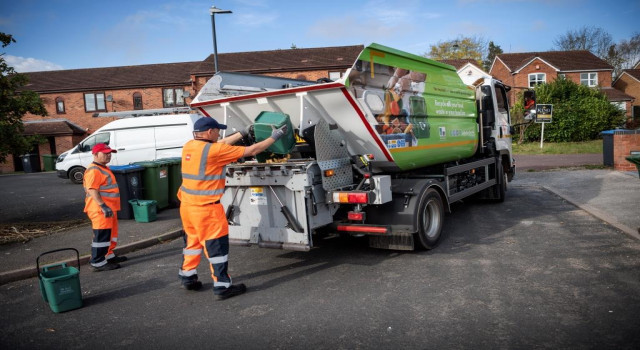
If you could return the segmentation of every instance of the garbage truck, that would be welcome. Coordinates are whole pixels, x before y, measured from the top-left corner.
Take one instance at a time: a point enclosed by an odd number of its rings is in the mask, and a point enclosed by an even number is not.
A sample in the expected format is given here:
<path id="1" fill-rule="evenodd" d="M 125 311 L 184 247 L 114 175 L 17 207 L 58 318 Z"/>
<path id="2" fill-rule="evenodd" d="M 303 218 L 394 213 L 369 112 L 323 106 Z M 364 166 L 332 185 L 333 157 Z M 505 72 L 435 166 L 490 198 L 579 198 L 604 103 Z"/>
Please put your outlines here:
<path id="1" fill-rule="evenodd" d="M 366 236 L 371 247 L 400 250 L 433 249 L 442 235 L 445 213 L 450 212 L 452 203 L 473 196 L 496 202 L 505 201 L 507 184 L 515 174 L 515 162 L 512 156 L 510 115 L 507 97 L 508 86 L 493 78 L 484 78 L 469 86 L 464 84 L 453 66 L 374 43 L 366 46 L 350 69 L 338 81 L 303 82 L 243 77 L 218 73 L 206 83 L 191 103 L 191 107 L 227 125 L 226 135 L 247 128 L 252 129 L 253 142 L 269 137 L 273 128 L 287 123 L 291 134 L 282 138 L 254 160 L 243 160 L 226 166 L 226 190 L 220 202 L 227 208 L 230 243 L 306 251 L 312 249 L 314 238 L 327 233 Z"/>

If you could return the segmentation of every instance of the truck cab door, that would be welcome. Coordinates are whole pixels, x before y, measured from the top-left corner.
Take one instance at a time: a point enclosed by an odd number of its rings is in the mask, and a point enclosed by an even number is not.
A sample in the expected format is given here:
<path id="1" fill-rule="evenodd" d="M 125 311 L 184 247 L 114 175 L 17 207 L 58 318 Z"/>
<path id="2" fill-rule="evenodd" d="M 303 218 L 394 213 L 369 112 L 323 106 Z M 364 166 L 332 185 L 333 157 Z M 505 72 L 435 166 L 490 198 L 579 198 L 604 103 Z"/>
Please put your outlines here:
<path id="1" fill-rule="evenodd" d="M 508 101 L 506 91 L 504 86 L 500 84 L 495 84 L 495 124 L 498 129 L 498 138 L 500 139 L 507 138 L 510 143 L 511 137 L 510 118 Z"/>

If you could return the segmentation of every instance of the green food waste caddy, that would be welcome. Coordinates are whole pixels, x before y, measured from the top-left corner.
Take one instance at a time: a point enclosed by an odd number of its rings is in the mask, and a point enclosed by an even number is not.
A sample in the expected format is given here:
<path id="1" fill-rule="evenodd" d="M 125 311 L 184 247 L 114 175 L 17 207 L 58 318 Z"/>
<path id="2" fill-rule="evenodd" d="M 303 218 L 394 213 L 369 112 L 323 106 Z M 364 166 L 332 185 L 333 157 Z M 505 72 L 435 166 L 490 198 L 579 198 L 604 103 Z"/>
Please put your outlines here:
<path id="1" fill-rule="evenodd" d="M 36 260 L 40 289 L 44 301 L 49 303 L 51 310 L 56 313 L 68 311 L 82 307 L 82 295 L 79 278 L 79 253 L 77 249 L 73 248 L 64 248 L 46 252 L 39 255 Z M 42 256 L 45 255 L 66 250 L 73 250 L 76 254 L 78 268 L 68 266 L 65 262 L 47 265 L 40 268 L 39 261 Z"/>
<path id="2" fill-rule="evenodd" d="M 268 148 L 266 151 L 281 155 L 289 154 L 295 145 L 295 139 L 292 126 L 289 115 L 283 113 L 263 111 L 256 117 L 254 125 L 254 134 L 257 142 L 264 140 L 271 137 L 272 131 L 285 125 L 288 127 L 287 133 L 284 135 Z"/>

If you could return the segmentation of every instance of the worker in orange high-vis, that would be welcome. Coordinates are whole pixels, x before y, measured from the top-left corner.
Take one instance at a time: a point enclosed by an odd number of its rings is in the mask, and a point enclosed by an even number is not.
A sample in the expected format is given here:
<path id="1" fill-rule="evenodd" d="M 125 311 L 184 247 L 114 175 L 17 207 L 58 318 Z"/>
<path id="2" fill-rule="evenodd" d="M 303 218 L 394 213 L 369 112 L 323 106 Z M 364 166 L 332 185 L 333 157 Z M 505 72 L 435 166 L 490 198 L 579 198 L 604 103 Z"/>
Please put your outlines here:
<path id="1" fill-rule="evenodd" d="M 190 140 L 184 145 L 182 153 L 182 185 L 177 193 L 181 203 L 180 212 L 185 234 L 182 265 L 179 275 L 182 287 L 188 290 L 198 290 L 203 286 L 198 277 L 196 269 L 200 262 L 203 250 L 209 262 L 213 281 L 213 291 L 218 299 L 226 299 L 246 292 L 245 284 L 232 284 L 232 280 L 228 273 L 228 260 L 229 248 L 228 225 L 224 209 L 220 203 L 225 187 L 225 166 L 243 157 L 253 156 L 264 151 L 287 132 L 286 125 L 272 131 L 271 137 L 250 146 L 232 146 L 237 142 L 243 139 L 248 131 L 244 130 L 219 140 L 220 129 L 227 129 L 226 125 L 218 123 L 214 118 L 204 117 L 194 123 L 194 140 Z"/>
<path id="2" fill-rule="evenodd" d="M 104 271 L 116 269 L 120 267 L 119 263 L 127 260 L 126 256 L 115 256 L 114 251 L 117 244 L 118 232 L 117 212 L 120 208 L 120 195 L 118 186 L 114 175 L 106 165 L 111 159 L 111 153 L 118 152 L 110 148 L 107 144 L 99 143 L 94 146 L 92 150 L 94 162 L 85 170 L 83 184 L 86 194 L 84 212 L 86 212 L 92 223 L 93 235 L 90 264 L 95 271 Z"/>

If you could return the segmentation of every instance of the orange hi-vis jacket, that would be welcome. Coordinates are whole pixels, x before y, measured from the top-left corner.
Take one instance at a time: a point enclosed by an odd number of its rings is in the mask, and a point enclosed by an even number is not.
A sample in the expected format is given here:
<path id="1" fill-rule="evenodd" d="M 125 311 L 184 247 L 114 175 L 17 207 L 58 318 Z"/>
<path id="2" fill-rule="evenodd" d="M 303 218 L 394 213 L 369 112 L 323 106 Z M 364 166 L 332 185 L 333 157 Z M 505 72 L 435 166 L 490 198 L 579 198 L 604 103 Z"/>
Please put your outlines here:
<path id="1" fill-rule="evenodd" d="M 115 212 L 121 210 L 120 201 L 120 195 L 118 186 L 114 175 L 108 167 L 100 165 L 96 163 L 92 163 L 86 170 L 84 176 L 83 185 L 86 191 L 89 189 L 94 189 L 98 190 L 100 195 L 107 206 Z M 100 206 L 87 192 L 85 202 L 84 212 L 95 211 L 101 211 Z"/>
<path id="2" fill-rule="evenodd" d="M 213 203 L 219 201 L 224 192 L 225 184 L 225 166 L 230 163 L 237 160 L 243 156 L 245 147 L 241 146 L 233 146 L 222 143 L 214 143 L 201 140 L 190 140 L 184 145 L 182 153 L 182 185 L 178 192 L 178 197 L 181 203 L 196 205 L 204 205 Z"/>

